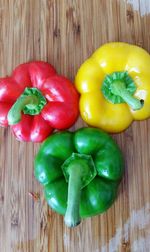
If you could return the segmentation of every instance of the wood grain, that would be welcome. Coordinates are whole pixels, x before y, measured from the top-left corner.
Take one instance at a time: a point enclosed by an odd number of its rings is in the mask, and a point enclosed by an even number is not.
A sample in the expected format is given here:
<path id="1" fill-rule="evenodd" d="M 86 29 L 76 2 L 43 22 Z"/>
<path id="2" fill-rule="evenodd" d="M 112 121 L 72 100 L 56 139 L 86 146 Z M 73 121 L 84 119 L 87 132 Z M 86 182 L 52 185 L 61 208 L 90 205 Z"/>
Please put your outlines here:
<path id="1" fill-rule="evenodd" d="M 150 171 L 149 167 L 150 161 L 150 119 L 142 122 L 135 122 L 124 133 L 113 136 L 121 147 L 125 156 L 126 170 L 116 202 L 105 214 L 84 220 L 81 225 L 72 230 L 64 226 L 63 217 L 56 214 L 49 209 L 44 199 L 41 187 L 33 176 L 33 158 L 39 149 L 39 144 L 31 144 L 17 142 L 8 129 L 0 128 L 0 202 L 0 252 L 108 252 L 125 252 L 129 251 L 146 252 L 150 251 Z M 0 76 L 9 75 L 18 64 L 32 60 L 44 60 L 54 64 L 59 74 L 66 75 L 73 81 L 80 64 L 99 46 L 109 41 L 123 41 L 133 43 L 141 46 L 150 52 L 150 0 L 137 0 L 133 1 L 113 0 L 36 0 L 0 0 Z M 85 125 L 80 117 L 71 131 Z M 40 193 L 40 200 L 33 200 L 29 192 Z"/>

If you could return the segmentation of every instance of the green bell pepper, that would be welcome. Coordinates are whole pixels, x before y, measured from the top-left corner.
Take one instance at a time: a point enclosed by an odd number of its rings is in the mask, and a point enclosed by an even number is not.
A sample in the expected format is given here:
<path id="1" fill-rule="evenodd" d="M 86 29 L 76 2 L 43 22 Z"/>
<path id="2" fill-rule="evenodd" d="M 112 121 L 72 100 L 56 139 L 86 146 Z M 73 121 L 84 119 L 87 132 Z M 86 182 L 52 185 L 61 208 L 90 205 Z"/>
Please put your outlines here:
<path id="1" fill-rule="evenodd" d="M 81 217 L 83 218 L 96 215 L 105 211 L 112 205 L 117 195 L 117 191 L 119 183 L 124 171 L 123 158 L 122 154 L 118 146 L 108 134 L 96 128 L 82 128 L 74 132 L 64 131 L 53 134 L 45 140 L 35 158 L 35 166 L 34 171 L 36 179 L 44 186 L 44 191 L 45 197 L 50 207 L 58 213 L 65 215 L 65 222 L 67 226 L 72 227 L 78 225 Z"/>

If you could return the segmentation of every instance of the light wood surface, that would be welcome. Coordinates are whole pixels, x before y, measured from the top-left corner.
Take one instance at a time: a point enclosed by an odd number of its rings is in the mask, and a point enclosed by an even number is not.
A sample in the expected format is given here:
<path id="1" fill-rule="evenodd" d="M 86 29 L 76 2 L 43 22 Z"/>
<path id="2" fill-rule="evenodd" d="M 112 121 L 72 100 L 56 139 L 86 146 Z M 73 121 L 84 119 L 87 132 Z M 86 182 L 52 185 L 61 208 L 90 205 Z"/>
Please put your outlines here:
<path id="1" fill-rule="evenodd" d="M 116 202 L 105 214 L 84 220 L 81 225 L 73 229 L 65 227 L 63 218 L 49 209 L 43 195 L 41 187 L 35 179 L 33 173 L 33 159 L 39 148 L 39 144 L 17 142 L 8 129 L 0 128 L 0 252 L 112 252 L 150 252 L 150 246 L 150 131 L 150 119 L 142 122 L 135 122 L 124 133 L 113 136 L 121 147 L 125 157 L 125 173 Z M 9 75 L 14 67 L 21 63 L 33 60 L 46 60 L 55 66 L 59 74 L 65 75 L 73 81 L 80 64 L 99 46 L 109 41 L 123 41 L 133 43 L 141 46 L 150 52 L 150 0 L 137 0 L 133 1 L 115 0 L 34 0 L 0 0 L 0 76 Z M 84 125 L 83 121 L 79 118 L 72 130 L 76 129 Z M 40 193 L 39 201 L 30 196 L 29 192 Z"/>

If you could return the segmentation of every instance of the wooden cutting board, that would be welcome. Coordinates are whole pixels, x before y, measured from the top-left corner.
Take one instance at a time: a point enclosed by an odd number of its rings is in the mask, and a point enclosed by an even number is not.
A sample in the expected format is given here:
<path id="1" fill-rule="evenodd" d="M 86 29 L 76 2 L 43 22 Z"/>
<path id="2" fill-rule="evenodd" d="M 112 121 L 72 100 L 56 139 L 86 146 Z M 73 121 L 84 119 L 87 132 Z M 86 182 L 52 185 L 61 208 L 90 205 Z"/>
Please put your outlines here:
<path id="1" fill-rule="evenodd" d="M 33 173 L 33 159 L 39 148 L 39 144 L 17 142 L 8 129 L 0 128 L 0 252 L 112 252 L 122 252 L 126 251 L 139 252 L 150 252 L 150 131 L 150 120 L 140 122 L 135 122 L 122 134 L 113 135 L 123 151 L 125 158 L 125 173 L 116 202 L 106 213 L 83 221 L 81 225 L 73 229 L 65 227 L 63 218 L 49 209 L 43 195 L 42 188 L 35 179 Z M 0 0 L 0 76 L 10 75 L 14 67 L 21 63 L 33 60 L 43 60 L 47 61 L 55 66 L 59 74 L 65 75 L 73 80 L 81 63 L 92 54 L 94 50 L 104 43 L 111 41 L 123 41 L 136 44 L 144 48 L 150 52 L 150 0 L 92 0 L 4 0 Z M 73 130 L 85 125 L 80 117 L 72 129 Z M 39 200 L 34 199 L 28 192 L 38 193 L 40 196 Z"/>

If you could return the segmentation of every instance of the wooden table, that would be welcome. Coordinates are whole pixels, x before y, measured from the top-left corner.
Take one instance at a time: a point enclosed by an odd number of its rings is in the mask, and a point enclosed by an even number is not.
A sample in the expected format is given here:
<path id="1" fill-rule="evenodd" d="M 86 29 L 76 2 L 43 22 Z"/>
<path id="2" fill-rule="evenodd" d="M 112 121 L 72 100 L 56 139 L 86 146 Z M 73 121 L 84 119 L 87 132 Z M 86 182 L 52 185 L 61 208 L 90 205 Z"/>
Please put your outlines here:
<path id="1" fill-rule="evenodd" d="M 112 135 L 121 147 L 125 157 L 125 173 L 116 202 L 105 214 L 84 220 L 81 225 L 73 229 L 65 227 L 63 218 L 49 209 L 43 195 L 42 188 L 35 179 L 33 173 L 33 158 L 39 148 L 39 144 L 17 142 L 8 129 L 0 128 L 0 180 L 0 252 L 108 252 L 128 251 L 137 252 L 150 252 L 150 131 L 150 120 L 140 122 L 134 122 L 123 134 Z M 150 0 L 130 0 L 126 1 L 122 0 L 48 0 L 0 0 L 0 76 L 9 75 L 14 67 L 21 63 L 33 60 L 44 60 L 54 64 L 59 74 L 65 75 L 73 80 L 80 65 L 99 46 L 109 41 L 123 41 L 136 44 L 150 51 Z M 40 200 L 34 200 L 28 192 L 40 193 Z M 84 125 L 83 121 L 79 118 L 72 130 L 76 129 Z"/>

